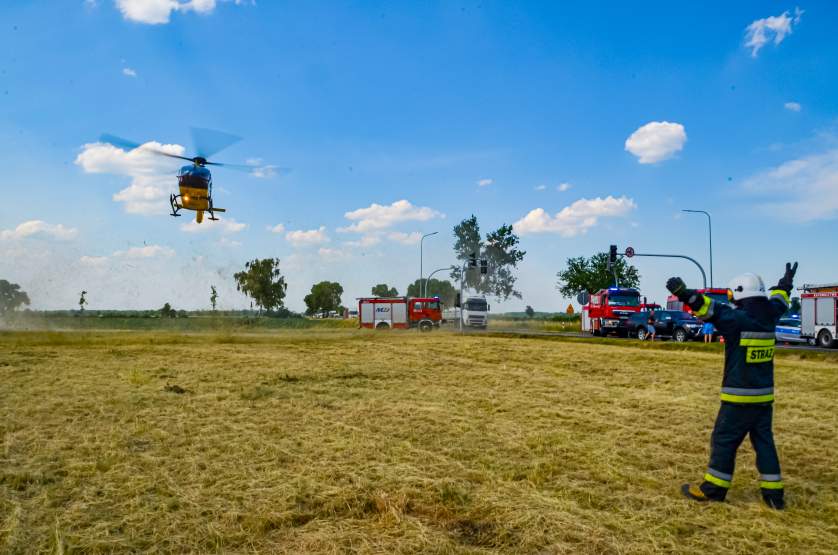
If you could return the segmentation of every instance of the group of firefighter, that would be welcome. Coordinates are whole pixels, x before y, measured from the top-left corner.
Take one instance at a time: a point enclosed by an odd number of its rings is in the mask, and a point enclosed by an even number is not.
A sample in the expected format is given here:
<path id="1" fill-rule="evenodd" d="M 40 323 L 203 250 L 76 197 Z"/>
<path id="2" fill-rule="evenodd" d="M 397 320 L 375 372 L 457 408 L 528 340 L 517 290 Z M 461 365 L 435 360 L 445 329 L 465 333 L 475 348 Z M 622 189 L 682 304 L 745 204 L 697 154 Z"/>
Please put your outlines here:
<path id="1" fill-rule="evenodd" d="M 667 281 L 666 288 L 682 302 L 689 306 L 697 317 L 714 326 L 725 340 L 725 363 L 720 397 L 721 403 L 711 438 L 710 460 L 701 484 L 683 484 L 681 491 L 687 497 L 696 501 L 724 501 L 732 482 L 737 449 L 748 435 L 756 453 L 756 463 L 760 476 L 760 488 L 763 500 L 771 508 L 780 510 L 784 509 L 784 491 L 779 461 L 773 437 L 772 424 L 774 393 L 774 371 L 775 327 L 779 319 L 789 309 L 789 299 L 797 266 L 786 263 L 785 273 L 776 285 L 767 291 L 763 280 L 755 274 L 747 273 L 732 279 L 729 288 L 733 306 L 717 302 L 693 289 L 689 289 L 681 278 L 675 276 Z"/>

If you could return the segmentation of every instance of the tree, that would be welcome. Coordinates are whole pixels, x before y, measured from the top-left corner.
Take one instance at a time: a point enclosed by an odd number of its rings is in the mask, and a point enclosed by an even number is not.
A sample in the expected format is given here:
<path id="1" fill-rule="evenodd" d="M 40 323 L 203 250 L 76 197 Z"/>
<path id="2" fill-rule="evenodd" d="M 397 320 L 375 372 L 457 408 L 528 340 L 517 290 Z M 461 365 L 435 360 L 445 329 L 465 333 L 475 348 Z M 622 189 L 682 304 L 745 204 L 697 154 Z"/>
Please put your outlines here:
<path id="1" fill-rule="evenodd" d="M 30 305 L 30 300 L 26 292 L 22 291 L 18 284 L 11 283 L 5 280 L 0 280 L 0 317 L 9 312 L 16 311 L 21 305 Z"/>
<path id="2" fill-rule="evenodd" d="M 474 254 L 478 260 L 486 259 L 488 263 L 488 274 L 481 274 L 479 268 L 469 268 L 465 276 L 465 285 L 479 293 L 493 295 L 502 301 L 511 297 L 521 298 L 521 293 L 514 288 L 517 279 L 514 273 L 518 263 L 522 261 L 526 253 L 517 248 L 520 242 L 511 225 L 504 224 L 496 230 L 486 234 L 485 241 L 481 239 L 479 224 L 476 217 L 472 215 L 454 227 L 454 235 L 456 239 L 454 247 L 455 254 L 458 260 L 465 262 Z M 462 273 L 462 268 L 458 267 L 452 271 L 451 276 L 455 281 L 459 281 Z"/>
<path id="3" fill-rule="evenodd" d="M 80 308 L 80 312 L 82 312 L 85 310 L 84 306 L 88 303 L 86 299 L 87 290 L 83 290 L 80 295 L 80 298 L 78 302 Z"/>
<path id="4" fill-rule="evenodd" d="M 567 259 L 567 269 L 557 272 L 557 288 L 563 297 L 571 298 L 583 291 L 590 293 L 613 286 L 615 271 L 621 287 L 638 287 L 640 280 L 640 276 L 636 268 L 630 265 L 622 258 L 618 258 L 614 265 L 614 270 L 608 270 L 608 253 L 598 253 L 589 258 L 583 256 Z"/>
<path id="5" fill-rule="evenodd" d="M 170 303 L 166 302 L 163 307 L 159 310 L 161 317 L 175 318 L 177 314 L 177 311 L 171 307 Z"/>
<path id="6" fill-rule="evenodd" d="M 392 288 L 387 285 L 382 283 L 383 284 L 378 284 L 371 288 L 371 293 L 373 296 L 384 297 L 397 297 L 398 293 L 397 289 L 393 286 Z"/>
<path id="7" fill-rule="evenodd" d="M 211 285 L 211 291 L 210 300 L 213 312 L 214 310 L 215 312 L 218 297 L 216 287 L 213 285 Z"/>
<path id="8" fill-rule="evenodd" d="M 535 313 L 534 309 L 529 305 L 527 305 L 525 309 L 525 311 L 526 315 L 530 318 L 534 318 L 533 317 Z"/>
<path id="9" fill-rule="evenodd" d="M 304 301 L 307 307 L 306 313 L 309 315 L 320 313 L 327 313 L 330 311 L 338 311 L 341 307 L 341 296 L 343 293 L 343 288 L 338 282 L 322 281 L 313 285 L 309 294 L 304 297 Z"/>
<path id="10" fill-rule="evenodd" d="M 281 274 L 279 267 L 280 259 L 268 258 L 266 259 L 255 259 L 245 264 L 245 270 L 234 274 L 237 290 L 252 298 L 259 308 L 260 314 L 262 309 L 270 312 L 275 309 L 283 307 L 287 289 L 287 285 L 285 279 Z"/>
<path id="11" fill-rule="evenodd" d="M 443 303 L 449 306 L 453 306 L 457 291 L 456 287 L 449 281 L 432 278 L 429 280 L 426 279 L 426 292 L 427 296 L 432 297 L 438 296 Z M 411 297 L 419 297 L 423 295 L 420 285 L 420 281 L 417 279 L 407 287 L 407 295 Z"/>

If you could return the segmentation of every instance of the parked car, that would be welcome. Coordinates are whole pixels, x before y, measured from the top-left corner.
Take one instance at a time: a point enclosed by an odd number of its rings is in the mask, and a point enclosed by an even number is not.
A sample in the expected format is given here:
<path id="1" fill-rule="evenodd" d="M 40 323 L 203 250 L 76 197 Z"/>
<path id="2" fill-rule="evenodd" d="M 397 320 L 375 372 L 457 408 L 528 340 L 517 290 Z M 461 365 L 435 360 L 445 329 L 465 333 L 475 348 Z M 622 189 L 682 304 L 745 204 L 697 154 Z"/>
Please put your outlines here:
<path id="1" fill-rule="evenodd" d="M 795 343 L 806 343 L 808 339 L 801 337 L 801 321 L 799 317 L 785 317 L 780 319 L 775 329 L 776 342 Z"/>
<path id="2" fill-rule="evenodd" d="M 656 337 L 663 338 L 670 338 L 680 342 L 697 339 L 701 337 L 702 322 L 687 312 L 676 310 L 656 310 L 654 313 Z M 625 320 L 626 332 L 629 336 L 643 340 L 647 339 L 648 334 L 647 325 L 651 312 L 640 312 L 631 315 Z"/>

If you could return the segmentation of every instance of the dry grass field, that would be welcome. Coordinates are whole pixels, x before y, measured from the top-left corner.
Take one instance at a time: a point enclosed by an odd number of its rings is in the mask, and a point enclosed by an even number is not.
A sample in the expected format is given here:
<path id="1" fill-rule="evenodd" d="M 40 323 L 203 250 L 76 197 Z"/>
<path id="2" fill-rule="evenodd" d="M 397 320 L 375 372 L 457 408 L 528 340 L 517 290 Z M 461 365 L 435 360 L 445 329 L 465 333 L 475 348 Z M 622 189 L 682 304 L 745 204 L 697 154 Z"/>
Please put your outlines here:
<path id="1" fill-rule="evenodd" d="M 805 358 L 792 352 L 778 356 L 776 426 L 790 509 L 779 514 L 761 506 L 750 445 L 743 448 L 728 504 L 697 505 L 679 497 L 678 485 L 701 477 L 707 461 L 709 434 L 717 406 L 722 354 L 716 349 L 467 335 L 325 330 L 238 334 L 22 332 L 0 334 L 0 553 L 625 553 L 834 553 L 838 544 L 838 361 L 833 357 Z"/>

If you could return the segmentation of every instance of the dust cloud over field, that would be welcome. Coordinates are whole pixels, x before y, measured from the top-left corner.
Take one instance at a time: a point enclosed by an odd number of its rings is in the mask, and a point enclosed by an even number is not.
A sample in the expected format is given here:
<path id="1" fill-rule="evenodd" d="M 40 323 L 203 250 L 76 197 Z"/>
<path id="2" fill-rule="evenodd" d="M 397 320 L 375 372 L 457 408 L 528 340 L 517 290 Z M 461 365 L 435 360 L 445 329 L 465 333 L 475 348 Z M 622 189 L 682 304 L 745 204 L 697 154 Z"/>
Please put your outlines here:
<path id="1" fill-rule="evenodd" d="M 743 446 L 728 504 L 697 505 L 679 497 L 678 485 L 701 477 L 707 461 L 709 434 L 717 408 L 722 354 L 716 349 L 466 335 L 315 330 L 224 334 L 7 332 L 0 335 L 0 552 L 149 552 L 610 553 L 761 551 L 828 553 L 838 545 L 838 410 L 838 363 L 835 358 L 804 359 L 787 353 L 777 359 L 776 434 L 790 509 L 780 514 L 761 505 L 751 447 Z"/>

